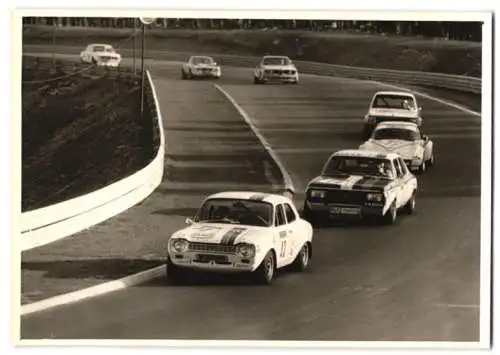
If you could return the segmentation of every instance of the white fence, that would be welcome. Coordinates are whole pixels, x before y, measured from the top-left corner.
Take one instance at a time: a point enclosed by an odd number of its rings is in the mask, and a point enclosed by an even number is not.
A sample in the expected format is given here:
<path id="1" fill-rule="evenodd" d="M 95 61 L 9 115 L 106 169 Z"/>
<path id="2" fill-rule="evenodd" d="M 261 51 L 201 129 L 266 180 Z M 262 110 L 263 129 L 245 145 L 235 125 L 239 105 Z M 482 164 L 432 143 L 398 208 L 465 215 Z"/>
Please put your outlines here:
<path id="1" fill-rule="evenodd" d="M 147 77 L 153 96 L 155 107 L 155 113 L 159 131 L 160 142 L 158 151 L 154 159 L 147 166 L 130 176 L 91 193 L 46 207 L 23 213 L 21 217 L 21 250 L 23 251 L 47 244 L 88 228 L 116 215 L 133 206 L 146 198 L 158 187 L 162 180 L 164 168 L 165 139 L 163 129 L 162 118 L 153 82 L 148 71 Z"/>

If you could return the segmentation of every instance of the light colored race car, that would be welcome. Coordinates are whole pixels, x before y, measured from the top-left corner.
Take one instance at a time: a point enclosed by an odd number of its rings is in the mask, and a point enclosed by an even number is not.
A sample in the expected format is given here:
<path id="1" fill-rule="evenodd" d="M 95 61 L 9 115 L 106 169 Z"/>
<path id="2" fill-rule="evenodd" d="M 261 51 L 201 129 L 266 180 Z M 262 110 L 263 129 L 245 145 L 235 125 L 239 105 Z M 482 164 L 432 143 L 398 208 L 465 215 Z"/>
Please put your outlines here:
<path id="1" fill-rule="evenodd" d="M 183 63 L 181 69 L 181 78 L 184 80 L 194 78 L 211 78 L 218 79 L 222 76 L 221 68 L 214 60 L 212 57 L 206 56 L 191 56 L 186 63 Z"/>
<path id="2" fill-rule="evenodd" d="M 399 210 L 411 215 L 415 210 L 417 187 L 417 179 L 407 168 L 402 158 L 397 153 L 384 153 L 360 150 L 341 150 L 331 155 L 325 164 L 320 175 L 316 177 L 307 185 L 303 210 L 303 217 L 312 223 L 317 224 L 333 220 L 352 219 L 361 219 L 365 217 L 372 217 L 386 224 L 395 224 Z"/>
<path id="3" fill-rule="evenodd" d="M 418 104 L 416 97 L 412 93 L 395 91 L 379 91 L 374 94 L 368 111 L 364 118 L 363 135 L 365 139 L 369 137 L 376 126 L 380 123 L 386 121 L 397 121 L 412 122 L 416 124 L 420 127 L 423 121 L 421 114 L 422 109 Z"/>
<path id="4" fill-rule="evenodd" d="M 80 54 L 80 58 L 81 62 L 86 63 L 91 63 L 99 66 L 114 67 L 119 67 L 122 59 L 120 54 L 116 52 L 112 46 L 108 44 L 89 44 Z"/>
<path id="5" fill-rule="evenodd" d="M 409 169 L 413 172 L 417 172 L 421 173 L 425 172 L 428 167 L 434 165 L 434 160 L 433 141 L 426 135 L 422 134 L 418 126 L 414 123 L 408 122 L 389 121 L 378 124 L 369 139 L 358 148 L 362 150 L 384 152 L 395 152 L 401 156 Z"/>
<path id="6" fill-rule="evenodd" d="M 281 82 L 298 84 L 299 80 L 299 74 L 297 69 L 288 56 L 264 56 L 259 64 L 254 71 L 254 77 L 253 84 L 262 84 L 268 82 Z"/>
<path id="7" fill-rule="evenodd" d="M 222 192 L 207 197 L 203 202 L 194 219 L 187 218 L 186 222 L 189 226 L 174 233 L 168 243 L 167 276 L 174 281 L 182 281 L 187 269 L 220 272 L 231 272 L 250 273 L 258 282 L 266 284 L 271 282 L 277 269 L 290 265 L 299 272 L 308 267 L 312 256 L 312 246 L 313 230 L 311 225 L 300 217 L 294 205 L 290 199 L 281 195 L 241 191 L 239 192 Z"/>

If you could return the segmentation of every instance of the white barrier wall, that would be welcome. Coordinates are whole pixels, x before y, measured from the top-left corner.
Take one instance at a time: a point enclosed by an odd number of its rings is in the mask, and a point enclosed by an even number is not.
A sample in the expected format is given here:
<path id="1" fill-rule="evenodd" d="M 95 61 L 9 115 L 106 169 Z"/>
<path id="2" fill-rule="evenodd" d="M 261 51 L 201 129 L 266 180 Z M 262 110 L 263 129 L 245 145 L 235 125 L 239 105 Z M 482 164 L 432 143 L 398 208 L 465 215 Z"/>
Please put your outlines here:
<path id="1" fill-rule="evenodd" d="M 128 209 L 146 198 L 158 187 L 162 180 L 164 168 L 165 140 L 162 118 L 153 81 L 149 72 L 147 72 L 147 78 L 153 95 L 160 140 L 159 149 L 154 159 L 145 167 L 132 175 L 103 188 L 88 194 L 46 207 L 21 214 L 21 250 L 23 251 L 47 244 L 83 230 L 112 217 Z"/>

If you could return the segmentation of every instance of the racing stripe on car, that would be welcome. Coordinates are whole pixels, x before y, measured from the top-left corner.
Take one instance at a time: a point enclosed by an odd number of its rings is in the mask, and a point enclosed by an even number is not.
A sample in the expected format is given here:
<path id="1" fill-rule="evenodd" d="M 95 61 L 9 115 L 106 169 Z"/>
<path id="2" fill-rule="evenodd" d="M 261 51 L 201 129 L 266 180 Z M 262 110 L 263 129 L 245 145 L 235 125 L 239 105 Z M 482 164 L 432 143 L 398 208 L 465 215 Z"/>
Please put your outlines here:
<path id="1" fill-rule="evenodd" d="M 352 190 L 354 185 L 359 182 L 359 181 L 364 179 L 364 177 L 360 176 L 351 176 L 343 182 L 341 184 L 341 190 Z"/>
<path id="2" fill-rule="evenodd" d="M 241 227 L 234 227 L 225 233 L 221 239 L 220 245 L 221 244 L 229 245 L 233 244 L 237 237 L 245 231 L 247 230 L 247 228 Z"/>
<path id="3" fill-rule="evenodd" d="M 257 201 L 261 201 L 265 199 L 265 198 L 269 196 L 269 194 L 261 193 L 259 194 L 257 194 L 250 196 L 249 200 Z"/>
<path id="4" fill-rule="evenodd" d="M 364 189 L 369 188 L 375 184 L 380 179 L 376 179 L 372 177 L 366 177 L 354 184 L 352 188 L 355 189 Z"/>

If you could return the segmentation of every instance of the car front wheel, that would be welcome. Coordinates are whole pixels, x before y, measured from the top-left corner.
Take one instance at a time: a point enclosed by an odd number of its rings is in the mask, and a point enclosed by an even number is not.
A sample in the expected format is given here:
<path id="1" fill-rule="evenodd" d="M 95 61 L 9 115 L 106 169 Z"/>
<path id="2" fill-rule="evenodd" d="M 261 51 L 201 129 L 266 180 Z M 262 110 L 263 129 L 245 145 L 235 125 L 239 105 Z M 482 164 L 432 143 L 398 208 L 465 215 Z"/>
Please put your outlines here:
<path id="1" fill-rule="evenodd" d="M 266 255 L 261 263 L 257 269 L 253 272 L 255 278 L 258 283 L 263 284 L 270 284 L 274 278 L 276 263 L 273 251 L 269 251 Z"/>
<path id="2" fill-rule="evenodd" d="M 382 222 L 387 225 L 393 225 L 396 221 L 397 217 L 397 213 L 396 202 L 394 201 L 391 205 L 390 207 L 382 218 Z"/>
<path id="3" fill-rule="evenodd" d="M 303 271 L 308 268 L 311 260 L 312 254 L 311 246 L 309 242 L 306 242 L 301 249 L 293 263 L 292 266 L 295 271 Z"/>

